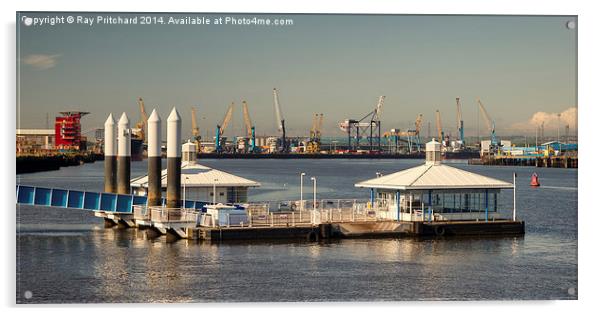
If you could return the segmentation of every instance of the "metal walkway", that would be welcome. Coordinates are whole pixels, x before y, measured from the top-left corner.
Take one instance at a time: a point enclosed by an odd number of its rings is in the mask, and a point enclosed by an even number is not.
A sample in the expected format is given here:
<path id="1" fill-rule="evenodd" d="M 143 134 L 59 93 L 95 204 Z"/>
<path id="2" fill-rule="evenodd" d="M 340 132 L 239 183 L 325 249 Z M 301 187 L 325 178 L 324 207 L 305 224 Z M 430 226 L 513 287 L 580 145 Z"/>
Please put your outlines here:
<path id="1" fill-rule="evenodd" d="M 17 204 L 45 206 L 63 208 L 70 208 L 87 210 L 92 211 L 101 211 L 115 213 L 132 214 L 134 205 L 147 205 L 147 196 L 128 195 L 109 193 L 104 193 L 74 190 L 17 185 L 16 188 L 16 198 Z M 205 205 L 212 204 L 208 202 L 186 200 L 184 204 L 185 208 L 193 208 L 197 210 L 202 211 Z M 162 197 L 162 205 L 165 207 L 166 199 Z"/>

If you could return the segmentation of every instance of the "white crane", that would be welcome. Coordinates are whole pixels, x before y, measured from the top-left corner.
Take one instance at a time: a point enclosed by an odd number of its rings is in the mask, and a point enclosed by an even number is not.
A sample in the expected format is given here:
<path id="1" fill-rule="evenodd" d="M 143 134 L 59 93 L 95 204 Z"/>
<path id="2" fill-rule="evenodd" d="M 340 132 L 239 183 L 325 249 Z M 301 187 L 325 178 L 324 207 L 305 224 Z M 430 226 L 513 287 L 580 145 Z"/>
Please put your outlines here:
<path id="1" fill-rule="evenodd" d="M 286 139 L 286 134 L 285 121 L 283 117 L 282 118 L 282 113 L 278 95 L 278 91 L 275 87 L 273 90 L 273 96 L 276 118 L 278 127 L 278 131 L 282 133 L 281 140 L 281 144 L 280 151 L 283 152 L 288 152 L 288 145 Z"/>
<path id="2" fill-rule="evenodd" d="M 477 98 L 477 102 L 479 106 L 481 114 L 487 126 L 488 131 L 490 132 L 491 138 L 491 144 L 492 146 L 496 146 L 498 145 L 497 140 L 495 134 L 495 123 L 490 117 L 482 103 L 480 99 L 481 98 Z"/>

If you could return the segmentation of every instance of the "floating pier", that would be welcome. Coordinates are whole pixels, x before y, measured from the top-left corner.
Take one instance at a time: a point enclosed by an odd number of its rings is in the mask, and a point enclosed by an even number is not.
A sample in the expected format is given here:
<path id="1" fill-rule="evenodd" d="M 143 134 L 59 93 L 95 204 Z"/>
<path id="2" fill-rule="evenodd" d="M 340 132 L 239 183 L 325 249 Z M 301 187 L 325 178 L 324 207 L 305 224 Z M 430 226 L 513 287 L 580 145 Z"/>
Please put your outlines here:
<path id="1" fill-rule="evenodd" d="M 488 218 L 469 220 L 446 220 L 438 218 L 431 221 L 400 221 L 388 219 L 385 211 L 368 208 L 369 201 L 333 200 L 318 201 L 319 207 L 314 209 L 307 203 L 310 209 L 288 212 L 268 211 L 268 204 L 250 204 L 243 208 L 235 208 L 225 205 L 206 205 L 203 212 L 189 209 L 146 208 L 142 206 L 134 206 L 134 221 L 138 223 L 139 227 L 152 230 L 151 236 L 167 235 L 171 240 L 181 238 L 215 241 L 285 239 L 313 241 L 334 238 L 393 238 L 431 236 L 486 236 L 523 235 L 525 231 L 525 222 L 516 220 L 505 219 L 498 214 L 490 214 Z"/>

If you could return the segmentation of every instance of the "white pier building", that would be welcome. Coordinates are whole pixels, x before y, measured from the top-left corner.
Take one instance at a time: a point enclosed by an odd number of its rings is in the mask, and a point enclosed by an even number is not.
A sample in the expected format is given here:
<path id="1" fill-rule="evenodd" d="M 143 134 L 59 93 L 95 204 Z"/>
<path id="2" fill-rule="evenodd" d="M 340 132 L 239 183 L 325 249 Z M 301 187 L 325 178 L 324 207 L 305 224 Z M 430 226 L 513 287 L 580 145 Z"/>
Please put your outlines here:
<path id="1" fill-rule="evenodd" d="M 356 187 L 367 188 L 371 190 L 370 207 L 375 210 L 380 218 L 386 218 L 399 221 L 444 221 L 481 220 L 486 221 L 498 219 L 502 217 L 498 210 L 498 197 L 502 189 L 514 189 L 514 184 L 452 167 L 441 163 L 441 144 L 434 140 L 426 144 L 426 159 L 425 164 L 412 168 L 357 183 Z"/>
<path id="2" fill-rule="evenodd" d="M 202 201 L 227 204 L 236 203 L 245 203 L 248 199 L 248 189 L 252 187 L 259 187 L 260 183 L 219 170 L 208 167 L 197 163 L 196 158 L 197 149 L 194 143 L 189 142 L 182 145 L 182 154 L 183 158 L 181 172 L 182 198 L 186 200 Z M 148 188 L 148 176 L 144 175 L 133 179 L 131 183 L 132 192 L 137 195 L 146 195 Z M 163 169 L 161 173 L 161 182 L 162 192 L 165 194 L 167 187 L 167 169 Z"/>

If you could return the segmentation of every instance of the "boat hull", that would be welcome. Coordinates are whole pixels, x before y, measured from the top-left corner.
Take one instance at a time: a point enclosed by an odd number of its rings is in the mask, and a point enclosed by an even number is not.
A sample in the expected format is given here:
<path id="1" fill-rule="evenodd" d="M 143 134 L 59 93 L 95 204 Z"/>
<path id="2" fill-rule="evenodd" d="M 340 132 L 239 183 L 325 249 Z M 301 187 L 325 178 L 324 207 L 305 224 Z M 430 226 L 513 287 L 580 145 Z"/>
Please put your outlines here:
<path id="1" fill-rule="evenodd" d="M 134 138 L 132 136 L 131 143 L 131 160 L 134 161 L 142 161 L 143 159 L 143 141 L 142 139 Z"/>

